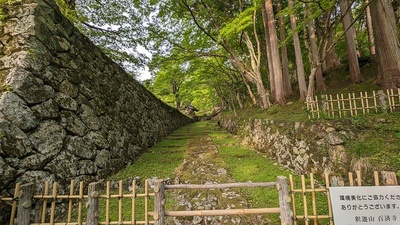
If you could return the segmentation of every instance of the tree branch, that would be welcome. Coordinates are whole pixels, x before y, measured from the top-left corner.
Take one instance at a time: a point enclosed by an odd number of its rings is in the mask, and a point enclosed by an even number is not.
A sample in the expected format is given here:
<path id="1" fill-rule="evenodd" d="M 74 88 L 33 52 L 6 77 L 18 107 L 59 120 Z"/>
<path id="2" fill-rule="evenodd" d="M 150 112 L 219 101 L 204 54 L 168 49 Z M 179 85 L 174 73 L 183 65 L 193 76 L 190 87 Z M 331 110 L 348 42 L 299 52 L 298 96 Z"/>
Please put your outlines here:
<path id="1" fill-rule="evenodd" d="M 92 29 L 100 31 L 104 33 L 113 33 L 115 34 L 120 35 L 120 32 L 106 29 L 92 25 L 84 21 L 81 21 L 82 24 Z"/>

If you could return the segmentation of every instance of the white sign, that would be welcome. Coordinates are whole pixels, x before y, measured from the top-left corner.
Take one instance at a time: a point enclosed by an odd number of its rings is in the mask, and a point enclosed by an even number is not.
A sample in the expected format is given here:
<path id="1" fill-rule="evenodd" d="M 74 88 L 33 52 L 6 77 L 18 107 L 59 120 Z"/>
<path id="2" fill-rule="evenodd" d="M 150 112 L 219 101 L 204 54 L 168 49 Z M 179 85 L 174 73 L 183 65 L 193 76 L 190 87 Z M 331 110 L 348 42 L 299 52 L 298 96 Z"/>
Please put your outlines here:
<path id="1" fill-rule="evenodd" d="M 367 187 L 330 187 L 329 189 L 333 213 L 334 225 L 400 225 L 400 186 L 369 186 Z"/>

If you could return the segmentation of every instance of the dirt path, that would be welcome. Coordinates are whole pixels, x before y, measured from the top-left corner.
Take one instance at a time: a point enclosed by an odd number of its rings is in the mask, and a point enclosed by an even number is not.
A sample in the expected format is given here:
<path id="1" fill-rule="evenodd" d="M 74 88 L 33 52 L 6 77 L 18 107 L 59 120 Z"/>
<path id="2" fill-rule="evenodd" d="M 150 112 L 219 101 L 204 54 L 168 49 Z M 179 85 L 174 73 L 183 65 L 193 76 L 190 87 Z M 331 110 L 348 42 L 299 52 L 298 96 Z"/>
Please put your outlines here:
<path id="1" fill-rule="evenodd" d="M 176 170 L 175 183 L 188 184 L 205 184 L 228 183 L 236 182 L 232 177 L 224 161 L 220 156 L 217 148 L 208 133 L 206 128 L 203 134 L 194 134 L 189 143 L 186 153 L 186 157 L 183 163 Z M 177 200 L 177 204 L 173 210 L 201 210 L 224 209 L 234 209 L 249 208 L 249 204 L 246 199 L 242 196 L 239 188 L 228 188 L 226 189 L 194 190 L 178 190 L 174 193 Z M 221 224 L 268 224 L 266 216 L 256 215 L 236 216 L 218 216 L 210 217 L 206 216 L 202 217 L 178 217 L 169 219 L 166 224 L 175 224 L 179 225 L 194 224 L 214 225 Z"/>

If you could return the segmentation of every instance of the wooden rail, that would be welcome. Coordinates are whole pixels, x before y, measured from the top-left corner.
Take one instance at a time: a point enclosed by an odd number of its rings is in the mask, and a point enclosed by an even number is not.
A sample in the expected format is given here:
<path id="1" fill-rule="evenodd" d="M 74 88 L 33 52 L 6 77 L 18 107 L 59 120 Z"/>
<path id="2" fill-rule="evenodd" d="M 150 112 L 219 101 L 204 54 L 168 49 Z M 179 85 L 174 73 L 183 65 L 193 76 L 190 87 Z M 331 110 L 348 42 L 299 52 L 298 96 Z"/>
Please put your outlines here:
<path id="1" fill-rule="evenodd" d="M 213 216 L 236 215 L 263 214 L 267 214 L 280 213 L 281 224 L 292 225 L 291 209 L 288 203 L 287 199 L 289 199 L 288 190 L 288 185 L 286 177 L 278 177 L 277 182 L 257 183 L 239 183 L 217 184 L 202 185 L 188 184 L 166 185 L 164 180 L 156 180 L 153 187 L 155 194 L 154 213 L 150 213 L 154 217 L 155 225 L 165 225 L 165 217 L 172 216 L 176 217 L 193 216 Z M 164 205 L 165 201 L 165 190 L 170 189 L 219 189 L 241 187 L 253 188 L 256 187 L 272 187 L 277 186 L 279 197 L 279 207 L 275 208 L 240 209 L 207 210 L 183 211 L 165 211 Z"/>

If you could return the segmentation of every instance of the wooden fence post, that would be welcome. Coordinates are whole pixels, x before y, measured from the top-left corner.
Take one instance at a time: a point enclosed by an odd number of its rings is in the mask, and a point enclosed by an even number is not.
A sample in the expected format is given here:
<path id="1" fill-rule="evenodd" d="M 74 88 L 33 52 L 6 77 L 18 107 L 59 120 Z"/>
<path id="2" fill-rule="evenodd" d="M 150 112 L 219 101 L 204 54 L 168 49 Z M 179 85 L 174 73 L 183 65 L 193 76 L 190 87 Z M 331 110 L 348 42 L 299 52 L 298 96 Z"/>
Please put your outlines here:
<path id="1" fill-rule="evenodd" d="M 19 200 L 17 214 L 17 221 L 18 225 L 29 225 L 30 223 L 30 218 L 32 202 L 32 198 L 34 194 L 35 189 L 33 183 L 29 183 L 27 184 L 21 185 L 21 188 L 19 193 L 18 194 Z"/>
<path id="2" fill-rule="evenodd" d="M 164 225 L 165 223 L 165 181 L 160 179 L 154 181 L 154 190 L 155 194 L 154 199 L 154 224 L 157 225 Z"/>
<path id="3" fill-rule="evenodd" d="M 99 216 L 98 205 L 99 201 L 98 196 L 99 198 L 98 185 L 99 183 L 95 182 L 97 183 L 90 183 L 88 187 L 88 193 L 87 212 L 87 219 L 86 224 L 89 225 L 98 225 L 98 220 Z"/>
<path id="4" fill-rule="evenodd" d="M 290 200 L 288 188 L 287 178 L 283 176 L 278 176 L 277 179 L 277 187 L 279 195 L 280 216 L 281 221 L 281 225 L 291 225 L 293 224 L 293 220 L 292 216 L 293 214 L 289 204 Z"/>

